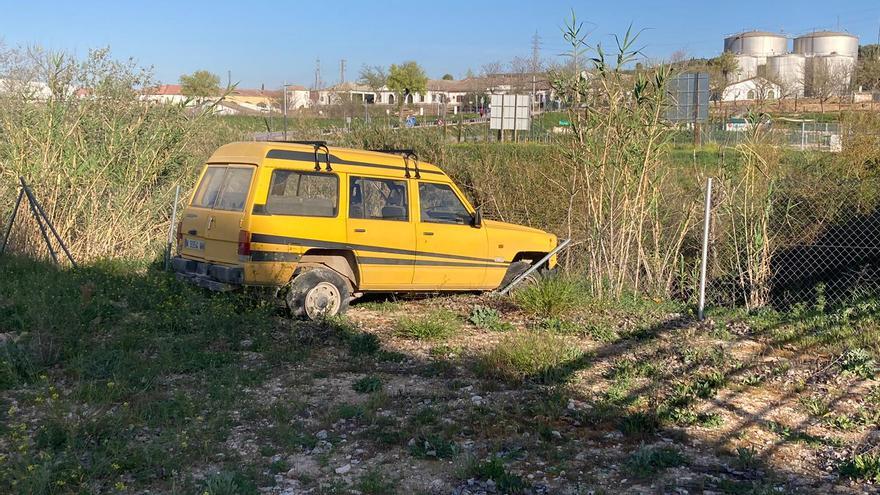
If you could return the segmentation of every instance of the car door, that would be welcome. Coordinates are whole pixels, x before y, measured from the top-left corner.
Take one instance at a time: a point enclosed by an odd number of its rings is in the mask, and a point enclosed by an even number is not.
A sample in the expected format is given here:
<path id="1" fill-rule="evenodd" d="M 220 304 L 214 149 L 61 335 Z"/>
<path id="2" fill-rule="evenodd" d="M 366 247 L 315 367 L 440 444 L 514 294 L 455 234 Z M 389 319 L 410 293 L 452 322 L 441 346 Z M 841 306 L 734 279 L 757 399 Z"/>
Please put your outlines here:
<path id="1" fill-rule="evenodd" d="M 349 180 L 349 196 L 347 227 L 348 243 L 355 251 L 360 272 L 361 288 L 367 290 L 405 290 L 411 288 L 415 261 L 415 229 L 410 207 L 411 201 L 408 180 L 350 175 Z"/>
<path id="2" fill-rule="evenodd" d="M 486 229 L 472 226 L 473 214 L 460 197 L 458 192 L 448 183 L 425 181 L 418 181 L 418 198 L 419 216 L 416 226 L 417 249 L 414 285 L 422 289 L 433 290 L 483 289 L 488 259 L 488 241 Z"/>

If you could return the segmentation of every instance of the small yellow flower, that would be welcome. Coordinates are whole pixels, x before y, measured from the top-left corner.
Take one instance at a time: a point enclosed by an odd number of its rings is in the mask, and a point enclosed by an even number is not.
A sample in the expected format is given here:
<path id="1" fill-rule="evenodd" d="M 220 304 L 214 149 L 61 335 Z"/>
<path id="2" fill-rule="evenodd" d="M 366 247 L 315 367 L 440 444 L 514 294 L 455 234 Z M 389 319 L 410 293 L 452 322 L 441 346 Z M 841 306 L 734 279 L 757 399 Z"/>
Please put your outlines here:
<path id="1" fill-rule="evenodd" d="M 58 400 L 59 398 L 59 394 L 57 392 L 53 392 L 51 396 L 52 399 L 54 400 Z"/>
<path id="2" fill-rule="evenodd" d="M 121 491 L 125 490 L 126 486 L 125 484 L 121 482 L 117 482 L 115 485 L 115 488 L 120 491 Z"/>
<path id="3" fill-rule="evenodd" d="M 29 472 L 31 472 L 35 470 L 36 468 L 36 466 L 32 464 L 31 464 L 27 466 L 28 473 Z"/>
<path id="4" fill-rule="evenodd" d="M 107 387 L 109 388 L 113 388 L 115 386 L 115 382 L 111 381 L 107 383 Z"/>
<path id="5" fill-rule="evenodd" d="M 114 462 L 111 466 L 114 470 L 118 470 L 120 469 L 120 465 Z"/>

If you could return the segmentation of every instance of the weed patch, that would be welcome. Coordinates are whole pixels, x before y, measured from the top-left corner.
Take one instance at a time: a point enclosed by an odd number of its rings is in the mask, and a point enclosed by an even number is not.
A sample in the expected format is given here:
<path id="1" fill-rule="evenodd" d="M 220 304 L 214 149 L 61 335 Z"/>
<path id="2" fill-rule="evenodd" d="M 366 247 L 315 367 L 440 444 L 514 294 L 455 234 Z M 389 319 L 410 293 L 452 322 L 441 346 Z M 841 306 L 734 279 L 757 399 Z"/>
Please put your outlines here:
<path id="1" fill-rule="evenodd" d="M 460 323 L 456 315 L 448 311 L 439 310 L 431 313 L 425 316 L 417 317 L 405 317 L 398 321 L 396 328 L 397 335 L 414 340 L 427 340 L 434 341 L 443 340 L 450 337 L 458 332 L 460 328 Z"/>
<path id="2" fill-rule="evenodd" d="M 558 318 L 570 313 L 584 305 L 586 301 L 586 288 L 581 282 L 569 277 L 555 276 L 540 279 L 537 283 L 525 287 L 515 292 L 513 296 L 515 303 L 528 312 L 544 318 Z"/>
<path id="3" fill-rule="evenodd" d="M 373 393 L 382 390 L 382 381 L 379 377 L 370 375 L 362 378 L 354 382 L 352 386 L 354 390 L 360 393 Z"/>
<path id="4" fill-rule="evenodd" d="M 513 495 L 523 493 L 529 488 L 529 484 L 520 477 L 509 472 L 501 459 L 496 456 L 494 456 L 485 461 L 471 460 L 466 467 L 464 471 L 465 476 L 485 480 L 492 480 L 496 485 L 499 492 Z"/>
<path id="5" fill-rule="evenodd" d="M 577 368 L 585 365 L 588 357 L 585 353 L 570 344 L 562 337 L 535 331 L 523 331 L 506 336 L 491 350 L 482 356 L 478 368 L 484 376 L 494 377 L 516 382 L 521 381 L 533 381 L 541 383 L 551 383 L 564 380 Z"/>
<path id="6" fill-rule="evenodd" d="M 688 463 L 687 459 L 677 448 L 666 446 L 653 447 L 643 446 L 630 456 L 626 462 L 626 466 L 637 476 L 643 478 L 650 477 L 668 468 L 682 466 Z"/>

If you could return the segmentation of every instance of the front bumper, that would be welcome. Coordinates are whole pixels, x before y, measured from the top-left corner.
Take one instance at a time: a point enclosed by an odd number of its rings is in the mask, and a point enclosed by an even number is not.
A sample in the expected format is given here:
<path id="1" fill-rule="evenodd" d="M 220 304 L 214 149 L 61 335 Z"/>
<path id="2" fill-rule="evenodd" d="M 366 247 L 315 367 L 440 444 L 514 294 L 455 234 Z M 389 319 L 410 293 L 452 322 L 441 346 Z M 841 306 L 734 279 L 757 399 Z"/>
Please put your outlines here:
<path id="1" fill-rule="evenodd" d="M 243 285 L 244 279 L 244 270 L 240 267 L 232 267 L 197 261 L 176 256 L 172 260 L 172 266 L 178 279 L 188 282 L 213 291 L 224 292 L 234 290 Z"/>

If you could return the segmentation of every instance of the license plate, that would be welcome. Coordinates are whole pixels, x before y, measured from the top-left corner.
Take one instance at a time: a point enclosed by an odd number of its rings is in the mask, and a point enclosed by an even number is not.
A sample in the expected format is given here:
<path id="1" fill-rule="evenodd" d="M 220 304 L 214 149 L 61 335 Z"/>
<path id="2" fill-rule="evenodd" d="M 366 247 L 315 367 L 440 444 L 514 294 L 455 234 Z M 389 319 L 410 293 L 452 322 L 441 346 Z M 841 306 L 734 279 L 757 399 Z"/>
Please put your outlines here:
<path id="1" fill-rule="evenodd" d="M 204 250 L 205 245 L 204 241 L 198 240 L 188 239 L 184 239 L 184 247 L 188 249 L 199 250 Z"/>

